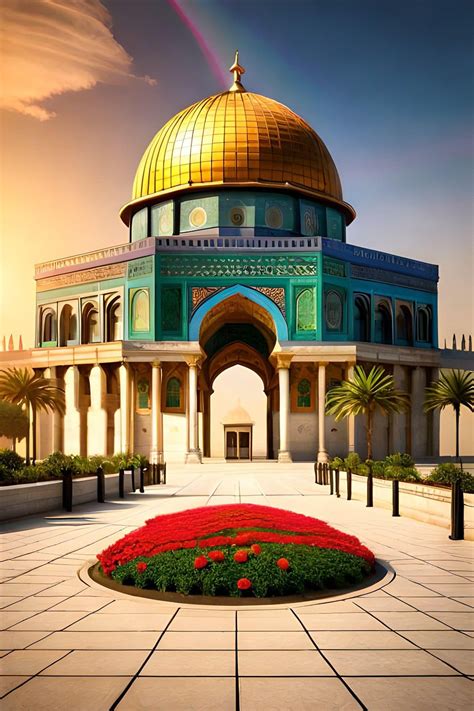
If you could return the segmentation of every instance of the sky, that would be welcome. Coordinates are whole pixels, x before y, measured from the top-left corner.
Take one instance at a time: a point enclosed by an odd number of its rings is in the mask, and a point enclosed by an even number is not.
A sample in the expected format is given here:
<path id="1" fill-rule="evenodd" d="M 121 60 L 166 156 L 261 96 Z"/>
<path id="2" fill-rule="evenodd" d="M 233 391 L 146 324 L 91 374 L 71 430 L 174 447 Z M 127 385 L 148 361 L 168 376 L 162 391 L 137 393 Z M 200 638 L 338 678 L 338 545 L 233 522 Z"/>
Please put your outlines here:
<path id="1" fill-rule="evenodd" d="M 345 198 L 359 214 L 347 233 L 348 242 L 440 264 L 440 340 L 473 331 L 473 59 L 472 32 L 474 4 L 457 0 L 210 0 L 3 0 L 0 122 L 0 336 L 22 336 L 25 348 L 34 345 L 34 263 L 127 242 L 129 233 L 118 217 L 119 208 L 130 199 L 134 173 L 145 147 L 162 124 L 183 107 L 230 86 L 229 66 L 238 47 L 247 89 L 280 100 L 306 119 L 325 141 L 339 169 Z"/>

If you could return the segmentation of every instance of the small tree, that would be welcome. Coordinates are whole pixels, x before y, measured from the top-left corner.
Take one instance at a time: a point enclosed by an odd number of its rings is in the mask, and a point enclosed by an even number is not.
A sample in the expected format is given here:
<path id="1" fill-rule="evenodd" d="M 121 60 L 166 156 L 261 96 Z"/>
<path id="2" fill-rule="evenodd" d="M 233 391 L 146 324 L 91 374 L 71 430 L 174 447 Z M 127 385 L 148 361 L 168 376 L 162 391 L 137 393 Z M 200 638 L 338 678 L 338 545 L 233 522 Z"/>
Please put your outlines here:
<path id="1" fill-rule="evenodd" d="M 33 429 L 33 462 L 36 458 L 36 420 L 38 411 L 56 411 L 64 415 L 65 409 L 65 400 L 64 391 L 56 385 L 49 379 L 43 377 L 26 368 L 14 368 L 0 372 L 0 397 L 10 403 L 20 406 L 26 415 L 28 422 L 28 427 L 26 437 L 26 463 L 30 463 L 30 443 L 29 426 L 31 410 Z"/>
<path id="2" fill-rule="evenodd" d="M 362 366 L 356 366 L 352 380 L 345 380 L 341 384 L 330 389 L 326 396 L 326 410 L 328 414 L 334 415 L 337 421 L 353 415 L 364 414 L 366 418 L 366 431 L 367 453 L 368 459 L 372 460 L 373 423 L 375 412 L 378 410 L 386 414 L 403 411 L 409 405 L 409 395 L 396 389 L 393 375 L 389 374 L 380 366 L 373 366 L 367 374 Z"/>
<path id="3" fill-rule="evenodd" d="M 424 408 L 425 412 L 436 410 L 442 410 L 448 406 L 454 408 L 456 419 L 456 458 L 459 459 L 460 410 L 463 405 L 472 412 L 474 411 L 474 375 L 471 371 L 451 370 L 445 372 L 441 372 L 440 377 L 437 381 L 433 381 L 430 386 L 426 388 L 426 392 Z"/>
<path id="4" fill-rule="evenodd" d="M 28 432 L 28 419 L 25 413 L 19 405 L 12 404 L 4 400 L 0 400 L 0 435 L 12 440 L 13 450 L 16 451 L 16 442 L 21 440 L 27 436 Z"/>

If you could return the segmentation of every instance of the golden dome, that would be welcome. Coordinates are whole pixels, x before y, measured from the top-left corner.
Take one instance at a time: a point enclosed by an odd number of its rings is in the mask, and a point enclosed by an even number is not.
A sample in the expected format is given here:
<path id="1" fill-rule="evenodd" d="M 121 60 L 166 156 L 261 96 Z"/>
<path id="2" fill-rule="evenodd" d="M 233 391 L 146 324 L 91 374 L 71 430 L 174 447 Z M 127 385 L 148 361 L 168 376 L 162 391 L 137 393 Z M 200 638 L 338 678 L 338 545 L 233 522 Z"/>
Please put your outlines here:
<path id="1" fill-rule="evenodd" d="M 347 224 L 356 217 L 353 208 L 343 201 L 341 184 L 336 167 L 323 141 L 305 121 L 284 105 L 272 99 L 246 91 L 240 82 L 240 75 L 244 72 L 237 60 L 231 69 L 234 74 L 234 83 L 230 90 L 204 99 L 181 111 L 164 125 L 151 141 L 139 164 L 134 181 L 132 201 L 122 208 L 121 217 L 128 224 L 135 206 L 146 204 L 179 191 L 219 187 L 273 188 L 297 191 L 338 207 L 345 213 Z"/>

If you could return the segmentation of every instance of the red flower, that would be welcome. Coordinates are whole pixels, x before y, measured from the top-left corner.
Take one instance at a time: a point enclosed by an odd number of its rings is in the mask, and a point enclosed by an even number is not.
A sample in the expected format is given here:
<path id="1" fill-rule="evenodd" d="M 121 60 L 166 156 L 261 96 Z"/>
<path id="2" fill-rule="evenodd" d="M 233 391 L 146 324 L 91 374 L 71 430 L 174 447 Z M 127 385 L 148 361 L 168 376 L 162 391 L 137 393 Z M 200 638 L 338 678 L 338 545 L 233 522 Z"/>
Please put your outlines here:
<path id="1" fill-rule="evenodd" d="M 245 590 L 250 589 L 252 585 L 251 581 L 247 578 L 240 578 L 237 582 L 237 586 L 239 590 Z"/>
<path id="2" fill-rule="evenodd" d="M 242 563 L 247 562 L 248 558 L 248 552 L 245 550 L 238 550 L 234 555 L 234 561 L 238 563 Z"/>
<path id="3" fill-rule="evenodd" d="M 261 552 L 261 546 L 258 544 L 254 544 L 251 546 L 251 550 L 254 555 L 259 555 Z"/>
<path id="4" fill-rule="evenodd" d="M 219 550 L 209 551 L 208 555 L 211 560 L 215 562 L 221 562 L 225 560 L 225 557 L 223 552 Z"/>
<path id="5" fill-rule="evenodd" d="M 285 570 L 285 571 L 289 569 L 290 565 L 289 561 L 285 558 L 281 558 L 277 560 L 277 565 L 281 570 Z"/>
<path id="6" fill-rule="evenodd" d="M 138 573 L 142 573 L 148 568 L 147 563 L 143 562 L 138 562 L 136 566 L 137 571 Z"/>
<path id="7" fill-rule="evenodd" d="M 242 532 L 236 535 L 235 539 L 235 543 L 238 545 L 245 545 L 249 543 L 252 537 L 252 533 L 250 532 L 246 532 L 242 533 Z"/>
<path id="8" fill-rule="evenodd" d="M 194 568 L 197 569 L 202 569 L 206 567 L 208 562 L 207 558 L 204 556 L 199 556 L 195 558 L 194 563 Z"/>

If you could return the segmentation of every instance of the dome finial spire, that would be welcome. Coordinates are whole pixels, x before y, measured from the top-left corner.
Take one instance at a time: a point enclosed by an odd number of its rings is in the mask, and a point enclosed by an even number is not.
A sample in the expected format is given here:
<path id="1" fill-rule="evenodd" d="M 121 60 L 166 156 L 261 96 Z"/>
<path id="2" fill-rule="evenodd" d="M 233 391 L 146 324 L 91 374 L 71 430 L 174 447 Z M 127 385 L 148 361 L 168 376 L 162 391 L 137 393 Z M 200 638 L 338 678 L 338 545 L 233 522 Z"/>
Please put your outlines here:
<path id="1" fill-rule="evenodd" d="M 234 75 L 234 82 L 228 91 L 237 91 L 242 92 L 246 91 L 241 82 L 241 77 L 245 72 L 245 68 L 239 64 L 239 52 L 240 51 L 236 50 L 235 55 L 234 62 L 229 71 Z"/>

